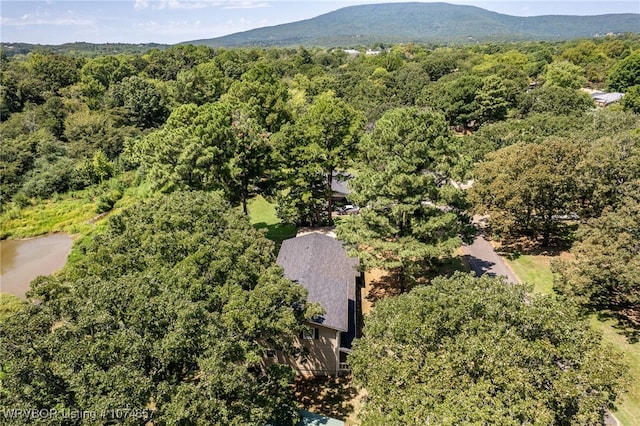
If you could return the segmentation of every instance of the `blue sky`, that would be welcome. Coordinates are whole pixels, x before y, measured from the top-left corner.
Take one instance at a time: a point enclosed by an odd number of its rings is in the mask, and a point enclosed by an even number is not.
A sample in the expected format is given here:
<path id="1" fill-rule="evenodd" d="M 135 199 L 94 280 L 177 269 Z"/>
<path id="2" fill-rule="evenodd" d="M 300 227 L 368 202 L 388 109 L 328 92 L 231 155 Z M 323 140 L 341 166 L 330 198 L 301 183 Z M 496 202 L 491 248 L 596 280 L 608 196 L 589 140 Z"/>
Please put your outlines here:
<path id="1" fill-rule="evenodd" d="M 22 42 L 44 44 L 57 44 L 80 41 L 99 43 L 115 42 L 132 43 L 156 42 L 169 44 L 205 38 L 211 38 L 259 27 L 269 26 L 306 19 L 347 6 L 361 4 L 400 2 L 395 0 L 346 1 L 324 0 L 304 1 L 252 0 L 95 0 L 71 1 L 1 0 L 0 5 L 0 40 L 4 42 Z M 448 3 L 472 5 L 500 13 L 521 16 L 545 15 L 549 14 L 594 15 L 608 13 L 640 13 L 640 2 L 636 0 L 615 1 L 599 0 L 534 1 L 528 0 L 447 0 Z"/>

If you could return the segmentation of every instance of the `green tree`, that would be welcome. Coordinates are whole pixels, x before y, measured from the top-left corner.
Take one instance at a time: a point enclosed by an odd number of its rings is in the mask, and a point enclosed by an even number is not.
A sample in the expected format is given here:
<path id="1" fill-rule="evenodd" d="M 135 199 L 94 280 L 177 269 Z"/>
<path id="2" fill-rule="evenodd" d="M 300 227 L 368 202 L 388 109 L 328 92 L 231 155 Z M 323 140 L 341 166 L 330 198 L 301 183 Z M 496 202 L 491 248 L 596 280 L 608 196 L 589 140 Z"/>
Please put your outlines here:
<path id="1" fill-rule="evenodd" d="M 572 46 L 570 45 L 562 51 L 561 58 L 565 61 L 584 67 L 596 57 L 600 52 L 599 48 L 593 40 L 583 40 Z"/>
<path id="2" fill-rule="evenodd" d="M 13 61 L 9 63 L 11 67 L 7 66 L 5 59 L 3 68 L 0 72 L 0 121 L 4 122 L 12 113 L 21 111 L 24 105 L 24 94 L 20 92 L 19 88 L 20 82 L 20 73 L 18 69 L 14 69 L 14 65 Z"/>
<path id="3" fill-rule="evenodd" d="M 174 45 L 165 50 L 153 49 L 142 56 L 146 64 L 144 71 L 150 78 L 166 81 L 175 80 L 180 71 L 192 69 L 196 65 L 209 61 L 213 56 L 213 49 L 203 45 L 198 46 L 190 45 Z"/>
<path id="4" fill-rule="evenodd" d="M 80 64 L 78 60 L 70 56 L 64 55 L 53 54 L 46 52 L 36 52 L 29 55 L 28 62 L 28 67 L 34 77 L 43 83 L 45 90 L 52 94 L 56 94 L 60 88 L 68 86 L 78 81 Z"/>
<path id="5" fill-rule="evenodd" d="M 234 82 L 229 89 L 223 99 L 233 105 L 234 109 L 243 109 L 251 116 L 258 120 L 257 124 L 271 133 L 275 133 L 286 123 L 290 121 L 290 113 L 287 106 L 288 96 L 288 87 L 275 73 L 274 69 L 267 63 L 259 62 L 242 75 L 241 81 Z"/>
<path id="6" fill-rule="evenodd" d="M 450 48 L 436 48 L 420 61 L 423 68 L 430 77 L 433 82 L 448 74 L 453 72 L 458 68 L 459 64 L 465 55 L 461 52 Z"/>
<path id="7" fill-rule="evenodd" d="M 529 65 L 526 70 L 529 76 L 535 78 L 542 73 L 546 66 L 553 61 L 553 52 L 552 47 L 548 45 L 544 46 L 536 45 L 528 54 L 529 61 Z"/>
<path id="8" fill-rule="evenodd" d="M 387 112 L 376 124 L 374 131 L 363 139 L 360 148 L 362 155 L 359 171 L 352 183 L 350 200 L 361 206 L 360 213 L 342 219 L 337 226 L 337 236 L 358 256 L 366 269 L 380 268 L 390 272 L 397 280 L 397 284 L 401 290 L 406 290 L 421 280 L 441 258 L 449 256 L 461 242 L 460 234 L 464 234 L 465 220 L 459 213 L 464 206 L 462 195 L 448 185 L 447 169 L 452 147 L 452 142 L 447 124 L 441 114 L 415 108 L 402 108 Z"/>
<path id="9" fill-rule="evenodd" d="M 0 206 L 5 207 L 13 195 L 20 187 L 25 174 L 33 167 L 36 155 L 36 149 L 39 138 L 49 136 L 41 133 L 32 135 L 21 135 L 15 138 L 3 138 L 2 145 L 2 149 L 0 149 Z"/>
<path id="10" fill-rule="evenodd" d="M 553 62 L 547 65 L 542 76 L 545 86 L 566 88 L 573 89 L 579 89 L 585 85 L 587 81 L 585 77 L 583 68 L 568 61 L 563 61 L 561 62 Z"/>
<path id="11" fill-rule="evenodd" d="M 192 104 L 185 105 L 175 109 L 164 128 L 148 135 L 135 146 L 135 155 L 144 168 L 148 170 L 149 175 L 156 187 L 162 191 L 172 191 L 178 189 L 202 189 L 206 190 L 217 189 L 229 190 L 228 186 L 230 179 L 229 163 L 234 147 L 234 134 L 232 128 L 232 110 L 228 103 L 219 102 L 198 107 Z"/>
<path id="12" fill-rule="evenodd" d="M 133 125 L 141 129 L 157 127 L 164 123 L 169 114 L 168 104 L 163 93 L 153 81 L 138 76 L 126 77 L 120 82 L 111 86 L 106 95 L 106 104 L 111 109 L 114 116 L 124 124 L 129 125 Z"/>
<path id="13" fill-rule="evenodd" d="M 635 86 L 628 87 L 624 96 L 621 102 L 623 109 L 631 111 L 637 114 L 640 114 L 640 85 L 633 85 Z"/>
<path id="14" fill-rule="evenodd" d="M 271 150 L 269 139 L 270 134 L 259 125 L 260 119 L 243 109 L 237 109 L 228 102 L 221 101 L 198 106 L 192 104 L 184 105 L 174 110 L 163 129 L 150 134 L 135 145 L 131 153 L 148 172 L 155 186 L 162 191 L 170 191 L 182 189 L 224 190 L 229 200 L 235 203 L 240 201 L 246 214 L 247 200 L 257 180 L 262 177 L 267 168 Z"/>
<path id="15" fill-rule="evenodd" d="M 136 57 L 121 55 L 98 56 L 87 61 L 83 66 L 80 72 L 81 81 L 84 82 L 94 80 L 101 84 L 106 91 L 112 84 L 119 82 L 123 79 L 138 74 L 139 70 L 136 66 Z"/>
<path id="16" fill-rule="evenodd" d="M 590 220 L 581 226 L 577 234 L 577 240 L 572 247 L 570 259 L 557 262 L 553 266 L 556 273 L 555 288 L 560 292 L 570 297 L 589 309 L 613 314 L 625 324 L 633 327 L 638 334 L 640 327 L 640 245 L 640 199 L 637 192 L 640 182 L 638 176 L 635 180 L 622 185 L 622 190 L 626 195 L 617 205 L 606 208 L 601 216 Z"/>
<path id="17" fill-rule="evenodd" d="M 326 92 L 316 97 L 306 112 L 293 124 L 285 126 L 276 139 L 276 154 L 279 158 L 281 166 L 279 181 L 281 191 L 278 200 L 278 209 L 280 217 L 290 223 L 308 223 L 314 227 L 327 223 L 332 225 L 332 183 L 336 173 L 345 172 L 349 166 L 356 152 L 357 145 L 364 128 L 365 119 L 363 114 L 353 108 L 343 100 L 335 96 L 333 92 Z"/>
<path id="18" fill-rule="evenodd" d="M 12 294 L 8 293 L 0 293 L 0 323 L 13 314 L 23 309 L 25 305 L 25 302 L 16 296 Z M 0 378 L 1 380 L 1 373 Z"/>
<path id="19" fill-rule="evenodd" d="M 61 194 L 73 189 L 80 189 L 85 187 L 92 183 L 92 182 L 82 180 L 76 171 L 76 163 L 71 159 L 65 156 L 54 159 L 50 159 L 42 157 L 35 161 L 34 166 L 24 177 L 24 182 L 20 190 L 28 196 L 45 199 L 49 198 L 55 194 Z"/>
<path id="20" fill-rule="evenodd" d="M 463 129 L 468 126 L 473 127 L 477 126 L 482 115 L 481 108 L 478 102 L 478 96 L 483 87 L 483 83 L 481 78 L 475 75 L 467 74 L 450 78 L 446 77 L 430 86 L 425 90 L 426 99 L 422 100 L 423 104 L 437 109 L 443 112 L 451 126 L 456 126 Z M 486 101 L 481 96 L 480 100 Z"/>
<path id="21" fill-rule="evenodd" d="M 629 47 L 621 40 L 616 38 L 610 38 L 602 43 L 600 46 L 602 52 L 612 59 L 621 59 L 626 52 L 627 56 L 629 52 Z"/>
<path id="22" fill-rule="evenodd" d="M 594 103 L 592 99 L 588 94 L 569 88 L 550 86 L 546 86 L 532 90 L 524 95 L 520 104 L 520 111 L 521 115 L 548 113 L 556 115 L 578 115 L 594 107 Z"/>
<path id="23" fill-rule="evenodd" d="M 549 136 L 569 137 L 580 131 L 585 123 L 569 116 L 555 115 L 547 113 L 533 114 L 522 119 L 514 118 L 484 125 L 471 135 L 463 139 L 462 149 L 464 154 L 472 159 L 473 165 L 484 160 L 486 155 L 499 149 L 520 142 L 528 143 L 540 142 Z"/>
<path id="24" fill-rule="evenodd" d="M 231 126 L 234 134 L 234 147 L 229 166 L 231 181 L 229 185 L 234 196 L 240 198 L 244 213 L 248 215 L 247 202 L 252 188 L 258 179 L 262 177 L 267 169 L 272 151 L 269 139 L 269 133 L 258 125 L 257 120 L 241 110 L 235 110 L 233 114 Z"/>
<path id="25" fill-rule="evenodd" d="M 101 183 L 112 176 L 114 167 L 112 162 L 110 162 L 108 158 L 104 152 L 99 150 L 94 153 L 92 160 L 92 168 L 94 173 L 98 178 Z"/>
<path id="26" fill-rule="evenodd" d="M 69 151 L 69 156 L 76 158 L 90 158 L 96 150 L 102 150 L 111 161 L 116 158 L 123 150 L 125 138 L 138 134 L 139 130 L 131 126 L 116 126 L 110 116 L 101 112 L 95 112 L 87 109 L 84 109 L 68 115 L 64 122 L 64 137 L 68 143 Z"/>
<path id="27" fill-rule="evenodd" d="M 640 134 L 633 130 L 626 130 L 606 125 L 606 119 L 598 119 L 591 125 L 583 126 L 586 135 L 596 136 L 599 131 L 590 131 L 592 127 L 598 127 L 600 132 L 607 135 L 590 142 L 587 151 L 577 165 L 576 172 L 579 177 L 580 197 L 580 203 L 578 213 L 582 219 L 586 219 L 600 216 L 606 208 L 617 208 L 625 195 L 625 191 L 629 184 L 640 179 Z M 627 119 L 630 125 L 633 126 L 634 117 L 629 114 L 618 113 L 618 119 Z"/>
<path id="28" fill-rule="evenodd" d="M 4 62 L 2 72 L 2 85 L 6 93 L 4 101 L 10 109 L 11 112 L 19 112 L 27 103 L 42 104 L 46 99 L 46 97 L 53 94 L 45 81 L 34 72 L 29 61 L 19 60 L 14 60 Z"/>
<path id="29" fill-rule="evenodd" d="M 624 92 L 630 87 L 637 85 L 640 85 L 640 53 L 633 53 L 616 63 L 609 72 L 607 78 L 607 84 L 610 89 L 615 91 Z"/>
<path id="30" fill-rule="evenodd" d="M 88 104 L 93 107 L 98 108 L 102 102 L 102 97 L 109 87 L 121 81 L 125 78 L 137 75 L 139 70 L 135 67 L 130 59 L 123 56 L 107 55 L 90 59 L 85 63 L 80 71 L 80 79 L 82 91 Z"/>
<path id="31" fill-rule="evenodd" d="M 38 127 L 49 130 L 54 136 L 60 139 L 64 131 L 64 122 L 66 113 L 62 98 L 55 96 L 50 96 L 42 105 L 38 106 L 35 110 Z"/>
<path id="32" fill-rule="evenodd" d="M 340 98 L 347 99 L 352 106 L 357 109 L 364 112 L 367 119 L 370 122 L 376 121 L 385 111 L 393 106 L 399 100 L 394 99 L 393 92 L 393 88 L 388 87 L 387 84 L 393 85 L 390 75 L 387 71 L 381 68 L 376 71 L 376 68 L 368 68 L 363 65 L 354 69 L 346 69 L 339 73 L 336 85 L 336 91 Z"/>
<path id="33" fill-rule="evenodd" d="M 505 119 L 510 105 L 507 99 L 509 95 L 508 88 L 501 78 L 495 76 L 491 76 L 483 79 L 482 89 L 476 94 L 475 99 L 479 107 L 479 119 L 482 123 L 499 121 Z"/>
<path id="34" fill-rule="evenodd" d="M 230 83 L 215 62 L 208 62 L 200 64 L 189 70 L 182 71 L 178 73 L 175 84 L 175 96 L 179 103 L 193 103 L 200 105 L 209 102 L 216 102 L 222 94 L 226 92 Z"/>
<path id="35" fill-rule="evenodd" d="M 217 52 L 213 60 L 223 72 L 225 76 L 233 80 L 239 80 L 244 72 L 248 70 L 255 61 L 255 58 L 251 57 L 248 51 L 237 49 L 226 50 L 222 49 Z"/>
<path id="36" fill-rule="evenodd" d="M 586 152 L 586 144 L 581 141 L 571 141 L 562 138 L 550 137 L 540 143 L 530 144 L 519 143 L 501 149 L 487 156 L 487 161 L 479 164 L 475 170 L 475 182 L 470 191 L 470 198 L 474 203 L 478 212 L 489 214 L 492 230 L 505 237 L 526 235 L 535 239 L 541 236 L 543 245 L 550 245 L 552 238 L 562 238 L 565 228 L 561 219 L 575 213 L 580 195 L 580 178 L 575 171 L 578 164 Z"/>
<path id="37" fill-rule="evenodd" d="M 458 273 L 451 278 L 437 278 L 431 285 L 417 288 L 407 294 L 382 300 L 365 320 L 364 337 L 357 341 L 348 359 L 356 383 L 367 390 L 368 396 L 362 411 L 363 425 L 421 425 L 428 424 L 451 425 L 483 424 L 590 425 L 603 423 L 604 409 L 612 406 L 625 383 L 625 370 L 621 363 L 621 356 L 602 344 L 600 338 L 571 305 L 549 297 L 528 294 L 523 285 L 508 285 L 496 278 L 478 278 Z"/>
<path id="38" fill-rule="evenodd" d="M 393 96 L 397 98 L 398 106 L 412 106 L 414 105 L 422 90 L 430 81 L 430 77 L 424 67 L 418 63 L 414 62 L 409 62 L 393 73 L 393 79 L 390 90 L 393 92 Z"/>
<path id="39" fill-rule="evenodd" d="M 109 409 L 120 407 L 141 410 L 151 407 L 155 413 L 153 422 L 159 424 L 201 424 L 244 425 L 267 424 L 270 420 L 292 425 L 297 412 L 289 385 L 293 377 L 292 370 L 283 364 L 267 369 L 261 363 L 265 348 L 292 350 L 294 338 L 304 329 L 306 320 L 319 310 L 305 303 L 305 289 L 282 277 L 282 269 L 273 266 L 272 243 L 250 225 L 246 217 L 231 207 L 217 193 L 185 192 L 159 196 L 130 207 L 110 219 L 104 231 L 82 241 L 78 249 L 81 256 L 56 277 L 42 277 L 33 284 L 30 297 L 40 300 L 40 304 L 31 304 L 2 323 L 3 342 L 0 357 L 9 367 L 3 379 L 3 402 L 9 406 L 29 406 L 106 413 L 98 422 L 123 421 L 109 417 Z M 145 423 L 145 419 L 129 417 L 125 422 L 131 424 Z M 92 419 L 80 419 L 78 424 L 93 424 Z"/>

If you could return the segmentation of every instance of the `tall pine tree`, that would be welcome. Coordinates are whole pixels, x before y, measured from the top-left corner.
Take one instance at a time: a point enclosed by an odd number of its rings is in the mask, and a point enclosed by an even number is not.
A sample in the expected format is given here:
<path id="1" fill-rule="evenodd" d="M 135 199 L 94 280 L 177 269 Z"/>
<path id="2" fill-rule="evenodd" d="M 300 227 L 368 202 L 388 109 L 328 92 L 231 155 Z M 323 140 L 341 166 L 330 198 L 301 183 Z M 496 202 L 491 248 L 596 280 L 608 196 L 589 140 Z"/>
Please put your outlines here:
<path id="1" fill-rule="evenodd" d="M 401 291 L 406 290 L 418 281 L 443 257 L 450 255 L 455 248 L 459 246 L 468 221 L 460 212 L 464 204 L 462 194 L 449 185 L 447 171 L 453 148 L 448 125 L 441 114 L 415 108 L 403 108 L 389 111 L 377 122 L 375 130 L 361 142 L 362 160 L 360 170 L 353 181 L 350 199 L 361 207 L 360 214 L 344 218 L 337 226 L 337 234 L 360 258 L 365 268 L 381 268 L 391 273 L 396 279 Z"/>

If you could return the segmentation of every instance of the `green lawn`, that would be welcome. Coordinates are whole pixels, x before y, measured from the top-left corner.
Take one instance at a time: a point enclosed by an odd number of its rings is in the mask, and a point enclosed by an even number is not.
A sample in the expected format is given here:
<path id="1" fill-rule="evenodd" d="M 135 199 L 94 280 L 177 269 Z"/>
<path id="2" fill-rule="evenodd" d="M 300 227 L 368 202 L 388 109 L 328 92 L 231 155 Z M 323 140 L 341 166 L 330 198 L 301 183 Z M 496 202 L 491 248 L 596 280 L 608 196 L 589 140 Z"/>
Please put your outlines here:
<path id="1" fill-rule="evenodd" d="M 550 267 L 552 256 L 521 255 L 515 259 L 508 262 L 511 267 L 521 281 L 534 286 L 534 292 L 544 294 L 550 294 L 554 293 L 553 288 L 553 275 Z"/>
<path id="2" fill-rule="evenodd" d="M 604 343 L 624 354 L 625 360 L 630 369 L 630 386 L 627 392 L 618 399 L 617 410 L 613 412 L 623 426 L 636 426 L 640 417 L 640 342 L 630 343 L 627 338 L 616 329 L 616 320 L 601 320 L 594 314 L 590 319 L 591 326 L 602 334 Z M 523 255 L 513 260 L 507 260 L 510 265 L 521 280 L 534 286 L 534 292 L 545 294 L 555 294 L 553 287 L 553 274 L 549 266 L 554 257 L 544 256 Z"/>
<path id="3" fill-rule="evenodd" d="M 251 222 L 256 229 L 265 229 L 265 236 L 276 243 L 276 252 L 284 239 L 295 237 L 297 229 L 295 226 L 291 225 L 282 224 L 276 213 L 275 205 L 270 203 L 263 196 L 259 195 L 250 200 L 248 204 L 248 210 Z"/>

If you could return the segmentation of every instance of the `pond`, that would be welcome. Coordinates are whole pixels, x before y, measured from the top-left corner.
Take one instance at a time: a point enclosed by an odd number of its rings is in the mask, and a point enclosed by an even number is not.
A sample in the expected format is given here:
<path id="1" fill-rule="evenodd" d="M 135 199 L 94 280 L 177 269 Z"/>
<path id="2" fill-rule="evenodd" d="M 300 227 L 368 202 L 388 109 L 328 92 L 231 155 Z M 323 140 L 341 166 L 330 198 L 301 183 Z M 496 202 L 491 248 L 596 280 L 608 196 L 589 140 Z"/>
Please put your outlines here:
<path id="1" fill-rule="evenodd" d="M 31 281 L 41 275 L 48 275 L 62 268 L 65 264 L 73 242 L 70 235 L 59 233 L 36 238 L 23 240 L 0 240 L 0 279 L 2 292 L 13 294 L 25 300 L 25 293 L 29 290 Z"/>

